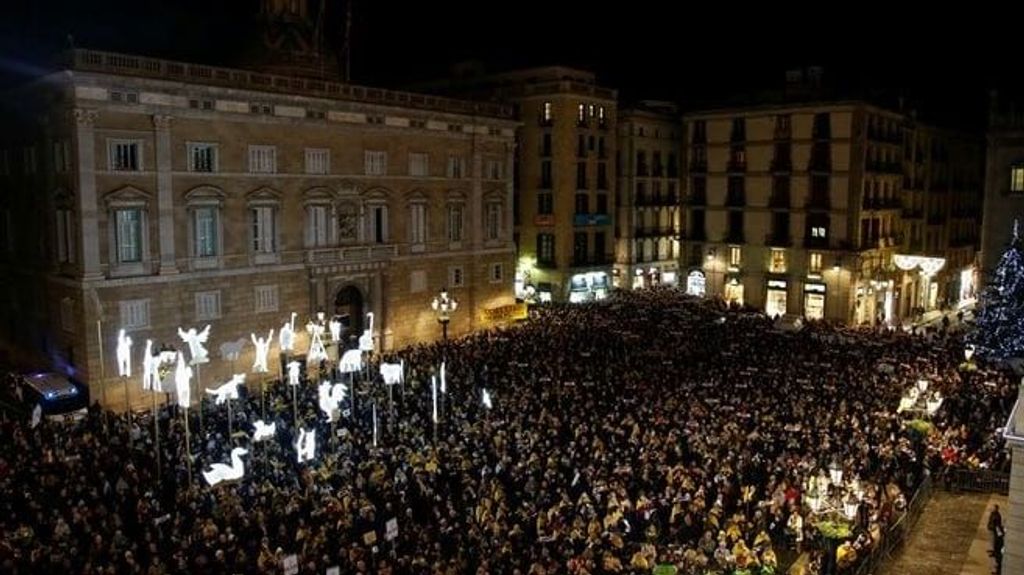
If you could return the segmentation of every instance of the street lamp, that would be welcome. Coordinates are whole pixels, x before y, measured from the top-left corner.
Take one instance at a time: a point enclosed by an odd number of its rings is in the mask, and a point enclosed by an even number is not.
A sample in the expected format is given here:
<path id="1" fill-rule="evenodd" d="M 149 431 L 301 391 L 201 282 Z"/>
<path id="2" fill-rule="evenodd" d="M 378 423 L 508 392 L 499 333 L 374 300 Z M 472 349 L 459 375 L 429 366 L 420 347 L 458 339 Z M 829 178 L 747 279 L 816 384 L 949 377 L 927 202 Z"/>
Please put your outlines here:
<path id="1" fill-rule="evenodd" d="M 442 288 L 437 296 L 434 297 L 431 303 L 431 307 L 437 315 L 437 321 L 441 324 L 442 328 L 443 340 L 447 340 L 448 325 L 450 321 L 450 315 L 458 308 L 458 303 L 456 299 L 450 296 L 446 288 Z"/>

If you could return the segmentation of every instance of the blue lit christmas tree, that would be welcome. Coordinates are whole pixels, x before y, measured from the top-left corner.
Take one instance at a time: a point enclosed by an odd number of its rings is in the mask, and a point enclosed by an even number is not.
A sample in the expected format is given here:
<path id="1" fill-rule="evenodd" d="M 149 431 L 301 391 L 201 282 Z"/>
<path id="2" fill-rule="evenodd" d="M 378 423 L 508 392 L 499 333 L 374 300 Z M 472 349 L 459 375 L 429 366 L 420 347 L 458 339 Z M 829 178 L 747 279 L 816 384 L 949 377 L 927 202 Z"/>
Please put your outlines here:
<path id="1" fill-rule="evenodd" d="M 974 344 L 979 353 L 992 359 L 1005 359 L 1024 356 L 1024 245 L 1018 231 L 1018 224 L 1015 220 L 1010 244 L 1001 258 L 991 280 L 980 296 L 980 307 L 977 317 L 975 330 L 968 335 L 968 341 Z"/>

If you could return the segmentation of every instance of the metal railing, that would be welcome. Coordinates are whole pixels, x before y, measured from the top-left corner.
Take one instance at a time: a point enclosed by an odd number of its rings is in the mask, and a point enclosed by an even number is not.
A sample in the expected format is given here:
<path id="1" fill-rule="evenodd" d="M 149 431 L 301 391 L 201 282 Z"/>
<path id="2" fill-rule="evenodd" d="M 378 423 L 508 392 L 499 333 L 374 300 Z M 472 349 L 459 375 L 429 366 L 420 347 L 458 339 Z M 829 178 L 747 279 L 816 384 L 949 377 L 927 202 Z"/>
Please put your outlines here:
<path id="1" fill-rule="evenodd" d="M 1004 495 L 1009 495 L 1010 476 L 1009 472 L 986 469 L 947 469 L 940 476 L 940 484 L 944 489 L 954 492 L 998 493 Z"/>

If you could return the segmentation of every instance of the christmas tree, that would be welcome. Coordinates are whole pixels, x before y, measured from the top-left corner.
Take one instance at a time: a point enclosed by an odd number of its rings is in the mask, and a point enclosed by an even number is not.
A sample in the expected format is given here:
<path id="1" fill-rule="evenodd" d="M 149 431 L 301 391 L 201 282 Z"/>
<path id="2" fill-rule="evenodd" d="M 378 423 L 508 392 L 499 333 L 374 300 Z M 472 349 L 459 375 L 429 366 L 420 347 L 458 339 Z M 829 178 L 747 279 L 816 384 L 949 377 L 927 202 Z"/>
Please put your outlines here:
<path id="1" fill-rule="evenodd" d="M 990 281 L 980 296 L 980 308 L 977 315 L 976 328 L 968 336 L 967 340 L 975 345 L 977 352 L 992 359 L 1005 359 L 1024 356 L 1024 246 L 1018 232 L 1018 224 L 1015 220 L 1010 244 L 1002 256 Z"/>

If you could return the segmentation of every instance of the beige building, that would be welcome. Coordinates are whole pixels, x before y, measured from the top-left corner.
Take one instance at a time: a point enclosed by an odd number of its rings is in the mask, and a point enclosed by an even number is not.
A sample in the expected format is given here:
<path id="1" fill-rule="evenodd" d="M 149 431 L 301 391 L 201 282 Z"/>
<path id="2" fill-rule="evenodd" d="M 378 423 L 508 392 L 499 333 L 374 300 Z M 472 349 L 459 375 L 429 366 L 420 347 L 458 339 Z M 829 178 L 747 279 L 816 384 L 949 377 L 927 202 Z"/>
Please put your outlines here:
<path id="1" fill-rule="evenodd" d="M 176 329 L 211 325 L 210 363 L 202 369 L 204 383 L 251 365 L 253 345 L 246 344 L 237 363 L 221 359 L 220 345 L 279 328 L 297 312 L 298 351 L 306 352 L 305 324 L 318 310 L 347 324 L 349 335 L 362 333 L 366 311 L 374 313 L 373 336 L 380 351 L 442 336 L 429 302 L 445 286 L 461 304 L 450 323 L 453 335 L 493 325 L 488 310 L 512 304 L 514 266 L 512 178 L 515 124 L 511 107 L 321 81 L 77 49 L 65 69 L 43 77 L 13 94 L 0 160 L 3 288 L 3 338 L 19 359 L 29 356 L 89 381 L 94 397 L 122 406 L 124 389 L 138 390 L 137 377 L 129 386 L 116 381 L 115 345 L 121 328 L 134 339 L 133 362 L 139 371 L 146 339 L 183 349 Z"/>
<path id="2" fill-rule="evenodd" d="M 792 315 L 857 323 L 896 322 L 918 307 L 932 310 L 960 294 L 960 274 L 972 265 L 978 229 L 967 222 L 980 197 L 980 154 L 970 140 L 916 124 L 910 117 L 859 101 L 754 106 L 686 114 L 686 210 L 683 257 L 687 290 L 758 308 L 772 315 Z M 943 151 L 934 157 L 917 154 L 918 142 Z M 936 274 L 940 260 L 946 272 Z"/>
<path id="3" fill-rule="evenodd" d="M 682 133 L 681 116 L 675 105 L 666 102 L 644 101 L 628 109 L 620 110 L 618 117 L 618 183 L 615 208 L 616 263 L 612 283 L 619 288 L 632 289 L 661 285 L 677 285 L 680 280 L 679 268 L 682 203 L 681 184 Z"/>
<path id="4" fill-rule="evenodd" d="M 993 93 L 991 97 L 987 137 L 987 150 L 985 170 L 985 190 L 982 243 L 982 282 L 988 279 L 995 269 L 1003 253 L 1010 242 L 1014 221 L 1019 219 L 1024 225 L 1024 103 L 1024 98 L 1015 98 L 1005 94 Z"/>

